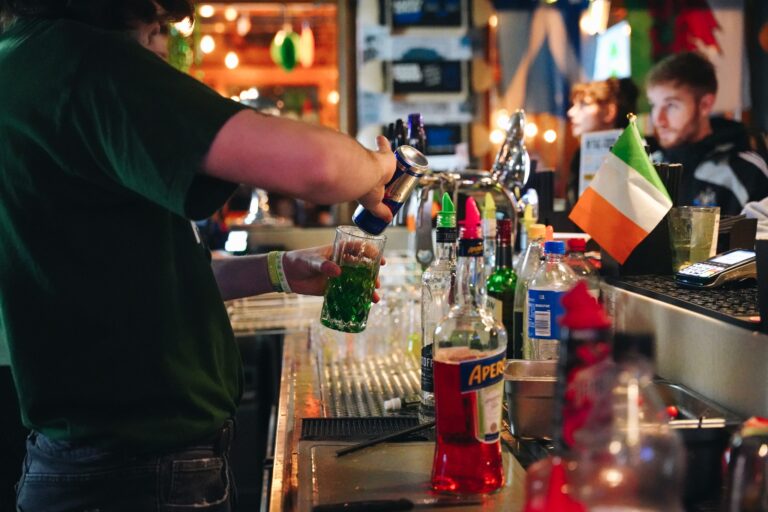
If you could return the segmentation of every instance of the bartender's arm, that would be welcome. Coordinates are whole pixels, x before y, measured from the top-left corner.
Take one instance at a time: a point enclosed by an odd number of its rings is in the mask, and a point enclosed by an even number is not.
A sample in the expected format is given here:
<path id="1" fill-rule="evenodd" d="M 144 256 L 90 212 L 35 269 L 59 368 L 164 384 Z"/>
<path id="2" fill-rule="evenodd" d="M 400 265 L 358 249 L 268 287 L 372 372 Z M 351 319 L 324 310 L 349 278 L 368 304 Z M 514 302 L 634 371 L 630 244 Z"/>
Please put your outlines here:
<path id="1" fill-rule="evenodd" d="M 231 182 L 242 183 L 314 202 L 327 204 L 356 199 L 376 215 L 388 221 L 392 218 L 391 212 L 382 202 L 384 186 L 394 172 L 396 162 L 385 137 L 377 137 L 377 151 L 368 151 L 353 139 L 330 129 L 286 119 L 266 116 L 245 109 L 228 120 L 216 136 L 203 165 L 203 173 Z M 268 274 L 266 254 L 213 260 L 213 271 L 224 300 L 261 294 L 274 290 Z M 331 246 L 287 252 L 282 259 L 284 270 L 291 290 L 297 293 L 316 295 L 323 294 L 328 277 L 339 276 L 340 268 L 329 260 Z"/>
<path id="2" fill-rule="evenodd" d="M 214 274 L 224 301 L 275 291 L 267 270 L 267 255 L 249 255 L 212 260 L 212 265 Z M 335 277 L 341 274 L 341 268 L 330 260 L 332 245 L 289 251 L 282 256 L 283 268 L 292 292 L 308 295 L 323 295 L 328 277 Z M 379 298 L 378 294 L 374 292 L 373 303 L 378 302 Z"/>
<path id="3" fill-rule="evenodd" d="M 391 220 L 391 212 L 382 202 L 384 187 L 395 171 L 395 159 L 384 136 L 377 138 L 378 151 L 368 150 L 348 136 L 327 128 L 282 118 L 267 116 L 248 110 L 243 110 L 228 120 L 217 134 L 204 162 L 202 172 L 226 181 L 250 185 L 316 203 L 327 204 L 357 200 L 373 213 L 387 221 Z"/>

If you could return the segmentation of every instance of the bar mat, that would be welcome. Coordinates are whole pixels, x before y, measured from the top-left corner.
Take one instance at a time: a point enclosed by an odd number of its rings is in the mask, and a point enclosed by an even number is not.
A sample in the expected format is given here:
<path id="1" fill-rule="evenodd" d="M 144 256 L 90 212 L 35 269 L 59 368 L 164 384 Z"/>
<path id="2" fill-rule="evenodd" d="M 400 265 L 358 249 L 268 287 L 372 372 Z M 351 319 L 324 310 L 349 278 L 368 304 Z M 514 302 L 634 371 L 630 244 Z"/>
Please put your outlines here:
<path id="1" fill-rule="evenodd" d="M 728 287 L 713 289 L 690 289 L 681 287 L 669 276 L 647 275 L 643 276 L 625 276 L 607 279 L 610 284 L 659 300 L 672 304 L 743 327 L 755 327 L 754 323 L 747 321 L 746 318 L 759 315 L 757 296 L 757 287 L 754 281 L 745 283 L 736 283 Z"/>
<path id="2" fill-rule="evenodd" d="M 301 428 L 301 440 L 329 440 L 360 441 L 374 438 L 404 430 L 419 425 L 417 417 L 337 417 L 335 418 L 303 418 Z M 426 440 L 426 434 L 418 432 L 402 439 L 407 441 L 416 440 Z"/>
<path id="3" fill-rule="evenodd" d="M 420 368 L 415 360 L 400 353 L 391 353 L 375 355 L 360 359 L 350 357 L 338 358 L 324 351 L 318 351 L 318 369 L 321 395 L 324 407 L 323 415 L 327 417 L 364 417 L 385 416 L 383 401 L 397 397 L 408 397 L 420 394 Z"/>

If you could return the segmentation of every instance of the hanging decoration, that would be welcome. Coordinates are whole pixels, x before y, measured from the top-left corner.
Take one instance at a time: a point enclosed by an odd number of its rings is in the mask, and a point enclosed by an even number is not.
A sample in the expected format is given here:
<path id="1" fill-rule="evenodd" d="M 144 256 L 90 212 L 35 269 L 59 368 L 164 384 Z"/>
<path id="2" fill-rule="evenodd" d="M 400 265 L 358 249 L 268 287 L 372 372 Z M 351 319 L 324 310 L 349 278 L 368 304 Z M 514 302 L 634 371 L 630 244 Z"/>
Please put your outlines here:
<path id="1" fill-rule="evenodd" d="M 314 35 L 308 21 L 303 21 L 299 44 L 299 61 L 302 67 L 306 68 L 311 67 L 314 61 L 315 45 Z"/>
<path id="2" fill-rule="evenodd" d="M 277 32 L 270 46 L 270 56 L 275 63 L 286 71 L 290 71 L 294 69 L 299 59 L 300 36 L 293 31 L 291 24 L 287 23 Z"/>
<path id="3" fill-rule="evenodd" d="M 281 48 L 285 40 L 286 32 L 284 28 L 278 31 L 275 35 L 270 45 L 270 56 L 273 62 L 277 65 L 282 67 L 282 59 Z"/>
<path id="4" fill-rule="evenodd" d="M 298 34 L 294 32 L 289 28 L 289 32 L 287 32 L 282 45 L 280 49 L 282 62 L 281 66 L 287 71 L 290 71 L 294 69 L 299 59 L 299 54 L 300 38 Z"/>
<path id="5" fill-rule="evenodd" d="M 282 5 L 283 21 L 283 27 L 275 35 L 270 45 L 270 55 L 273 61 L 277 65 L 289 72 L 294 69 L 299 60 L 300 36 L 294 32 L 291 23 L 287 20 L 286 5 Z"/>

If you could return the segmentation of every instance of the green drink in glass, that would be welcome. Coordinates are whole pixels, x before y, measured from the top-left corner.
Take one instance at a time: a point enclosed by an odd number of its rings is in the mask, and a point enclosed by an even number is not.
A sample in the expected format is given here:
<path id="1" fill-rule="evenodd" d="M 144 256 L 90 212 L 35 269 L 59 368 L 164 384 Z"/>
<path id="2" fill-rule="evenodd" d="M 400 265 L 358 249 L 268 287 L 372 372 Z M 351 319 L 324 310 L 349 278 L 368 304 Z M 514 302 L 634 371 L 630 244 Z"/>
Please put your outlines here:
<path id="1" fill-rule="evenodd" d="M 357 333 L 362 332 L 366 326 L 377 275 L 386 237 L 371 235 L 353 226 L 339 226 L 336 231 L 336 238 L 334 242 L 333 261 L 341 267 L 342 272 L 340 276 L 329 279 L 321 315 L 321 323 L 330 328 L 344 332 Z"/>
<path id="2" fill-rule="evenodd" d="M 376 278 L 375 272 L 370 267 L 341 265 L 342 273 L 339 277 L 329 279 L 328 285 L 321 317 L 321 322 L 328 327 L 347 332 L 360 332 L 365 329 Z"/>

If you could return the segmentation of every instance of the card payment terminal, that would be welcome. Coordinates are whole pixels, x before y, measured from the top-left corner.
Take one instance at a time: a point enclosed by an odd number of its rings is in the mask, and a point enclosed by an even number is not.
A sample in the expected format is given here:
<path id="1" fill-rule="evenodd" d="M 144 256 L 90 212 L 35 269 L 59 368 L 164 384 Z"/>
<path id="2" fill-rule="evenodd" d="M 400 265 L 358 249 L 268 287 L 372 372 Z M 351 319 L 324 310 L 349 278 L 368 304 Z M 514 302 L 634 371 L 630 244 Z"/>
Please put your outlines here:
<path id="1" fill-rule="evenodd" d="M 756 266 L 755 251 L 743 249 L 734 249 L 715 256 L 705 261 L 691 264 L 682 268 L 674 275 L 675 281 L 681 285 L 700 288 L 710 288 L 720 286 L 728 282 L 741 280 L 756 276 Z"/>

